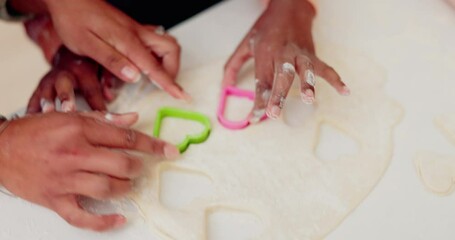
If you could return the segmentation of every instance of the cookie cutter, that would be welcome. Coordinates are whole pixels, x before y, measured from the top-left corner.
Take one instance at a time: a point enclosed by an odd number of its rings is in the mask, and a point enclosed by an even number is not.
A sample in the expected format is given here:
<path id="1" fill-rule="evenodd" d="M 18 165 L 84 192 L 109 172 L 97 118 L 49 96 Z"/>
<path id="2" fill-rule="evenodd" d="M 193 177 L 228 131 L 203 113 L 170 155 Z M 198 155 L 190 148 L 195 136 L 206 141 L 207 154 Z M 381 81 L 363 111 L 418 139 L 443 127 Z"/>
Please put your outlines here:
<path id="1" fill-rule="evenodd" d="M 245 98 L 253 102 L 255 98 L 255 94 L 253 91 L 241 89 L 233 86 L 228 86 L 223 89 L 221 93 L 220 100 L 217 112 L 217 118 L 220 123 L 226 128 L 234 130 L 246 128 L 252 122 L 247 118 L 243 120 L 238 121 L 234 121 L 226 119 L 224 115 L 225 110 L 228 96 L 232 96 L 241 98 Z M 260 121 L 264 120 L 268 117 L 264 114 L 265 115 L 261 117 Z"/>
<path id="2" fill-rule="evenodd" d="M 210 134 L 212 128 L 210 119 L 206 115 L 196 112 L 189 111 L 177 108 L 168 107 L 164 107 L 159 109 L 154 124 L 153 135 L 159 139 L 160 135 L 163 119 L 167 117 L 172 117 L 177 118 L 194 121 L 199 123 L 204 126 L 204 130 L 200 133 L 196 134 L 186 135 L 185 139 L 177 145 L 177 147 L 181 153 L 185 152 L 189 146 L 189 145 L 194 144 L 198 144 L 203 142 L 207 140 Z"/>

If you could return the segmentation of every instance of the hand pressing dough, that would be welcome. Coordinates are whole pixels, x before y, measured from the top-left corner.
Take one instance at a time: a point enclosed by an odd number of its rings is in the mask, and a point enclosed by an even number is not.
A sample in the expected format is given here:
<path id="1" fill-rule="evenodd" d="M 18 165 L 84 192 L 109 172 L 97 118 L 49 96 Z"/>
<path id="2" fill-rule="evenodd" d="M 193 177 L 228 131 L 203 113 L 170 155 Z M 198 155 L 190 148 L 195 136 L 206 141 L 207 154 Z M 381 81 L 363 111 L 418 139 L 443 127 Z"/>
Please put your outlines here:
<path id="1" fill-rule="evenodd" d="M 414 159 L 414 164 L 418 175 L 427 190 L 439 195 L 446 196 L 451 194 L 455 187 L 455 156 L 442 155 L 432 152 L 419 152 Z M 447 138 L 455 145 L 455 114 L 446 114 L 435 119 L 435 124 Z"/>
<path id="2" fill-rule="evenodd" d="M 155 92 L 148 94 L 134 105 L 117 107 L 118 111 L 139 111 L 140 119 L 136 128 L 150 134 L 157 109 L 163 106 L 171 106 L 200 112 L 209 116 L 213 124 L 213 132 L 205 143 L 191 146 L 178 160 L 162 162 L 152 158 L 145 160 L 148 168 L 147 176 L 140 180 L 134 196 L 152 229 L 160 233 L 162 239 L 191 240 L 207 239 L 206 219 L 210 212 L 219 208 L 250 212 L 260 218 L 264 226 L 264 232 L 255 239 L 292 240 L 321 239 L 337 227 L 365 198 L 373 189 L 385 172 L 391 160 L 393 128 L 400 121 L 402 109 L 384 93 L 385 71 L 372 61 L 362 55 L 320 43 L 319 55 L 330 63 L 340 74 L 353 91 L 350 97 L 340 96 L 322 79 L 318 79 L 316 88 L 317 104 L 312 112 L 300 124 L 291 126 L 280 120 L 268 120 L 242 130 L 234 131 L 223 128 L 215 119 L 225 58 L 192 71 L 181 73 L 178 81 L 194 97 L 191 104 L 173 99 L 163 92 Z M 160 172 L 171 167 L 199 172 L 207 176 L 212 182 L 214 191 L 208 196 L 198 198 L 182 209 L 167 209 L 159 200 Z M 356 154 L 340 156 L 334 161 L 322 161 L 316 157 L 315 150 L 318 142 L 319 126 L 324 123 L 338 128 L 358 143 L 360 149 Z M 246 69 L 242 75 L 241 86 L 253 87 L 253 69 Z M 249 112 L 246 105 L 234 110 Z M 305 110 L 308 106 L 300 102 L 301 109 Z M 176 133 L 181 134 L 176 126 Z"/>

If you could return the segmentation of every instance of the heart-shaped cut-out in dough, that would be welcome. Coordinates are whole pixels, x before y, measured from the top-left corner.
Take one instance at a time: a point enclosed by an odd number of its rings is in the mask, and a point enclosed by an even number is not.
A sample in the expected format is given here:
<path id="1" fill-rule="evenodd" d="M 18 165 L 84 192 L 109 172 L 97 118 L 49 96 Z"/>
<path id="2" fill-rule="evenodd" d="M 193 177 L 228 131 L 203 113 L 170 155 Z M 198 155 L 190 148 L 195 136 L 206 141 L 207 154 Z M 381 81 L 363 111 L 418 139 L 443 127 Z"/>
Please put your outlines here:
<path id="1" fill-rule="evenodd" d="M 288 239 L 307 239 L 318 240 L 323 239 L 339 225 L 368 195 L 381 179 L 389 164 L 393 147 L 392 141 L 394 128 L 401 118 L 402 109 L 386 95 L 383 88 L 386 75 L 382 68 L 366 57 L 353 51 L 344 51 L 337 46 L 323 45 L 318 51 L 322 58 L 331 59 L 331 65 L 340 72 L 353 92 L 349 97 L 339 96 L 327 82 L 320 80 L 317 86 L 316 106 L 312 114 L 298 125 L 290 126 L 280 121 L 272 121 L 239 131 L 234 134 L 230 131 L 215 131 L 211 133 L 210 138 L 204 145 L 204 151 L 191 151 L 181 157 L 178 162 L 181 167 L 195 169 L 209 176 L 212 181 L 214 191 L 208 196 L 203 196 L 196 199 L 182 209 L 177 210 L 164 207 L 159 200 L 159 176 L 154 168 L 149 168 L 146 183 L 139 191 L 136 199 L 144 213 L 145 219 L 153 230 L 160 233 L 164 239 L 206 240 L 207 227 L 205 215 L 208 209 L 218 206 L 225 208 L 242 209 L 253 214 L 259 218 L 264 230 L 255 239 L 265 240 Z M 210 112 L 218 107 L 219 94 L 214 90 L 219 88 L 219 82 L 213 81 L 223 67 L 225 60 L 221 59 L 217 63 L 202 67 L 180 75 L 193 81 L 181 81 L 186 90 L 195 96 L 193 104 L 199 111 Z M 358 143 L 358 150 L 331 161 L 323 161 L 316 156 L 314 149 L 318 143 L 319 125 L 328 122 Z M 151 94 L 147 101 L 148 107 L 174 103 L 173 99 L 167 100 L 156 94 Z M 225 237 L 234 240 L 238 230 L 222 231 L 230 236 Z M 330 146 L 321 151 L 331 151 L 340 147 L 338 143 Z"/>
<path id="2" fill-rule="evenodd" d="M 414 158 L 414 163 L 417 173 L 426 189 L 436 194 L 443 196 L 451 195 L 455 188 L 455 156 L 439 154 L 433 151 L 419 151 Z M 435 118 L 434 122 L 436 126 L 451 142 L 455 144 L 455 113 L 450 114 L 445 114 Z"/>
<path id="3" fill-rule="evenodd" d="M 255 97 L 255 93 L 252 91 L 237 88 L 233 86 L 228 86 L 223 89 L 220 98 L 220 100 L 217 112 L 217 117 L 219 122 L 225 127 L 233 130 L 242 129 L 246 127 L 250 124 L 250 120 L 246 119 L 239 121 L 232 121 L 225 118 L 224 114 L 228 97 L 233 96 L 247 99 L 253 101 Z M 260 120 L 264 120 L 268 117 L 264 114 Z"/>
<path id="4" fill-rule="evenodd" d="M 194 121 L 200 123 L 204 126 L 204 130 L 200 134 L 187 135 L 184 140 L 177 145 L 178 149 L 182 153 L 187 150 L 190 144 L 198 144 L 206 141 L 210 134 L 211 130 L 211 124 L 210 120 L 207 116 L 197 112 L 188 111 L 183 109 L 167 107 L 163 107 L 157 113 L 154 125 L 153 135 L 156 137 L 160 137 L 160 135 L 163 119 L 167 117 L 172 117 L 177 118 Z"/>

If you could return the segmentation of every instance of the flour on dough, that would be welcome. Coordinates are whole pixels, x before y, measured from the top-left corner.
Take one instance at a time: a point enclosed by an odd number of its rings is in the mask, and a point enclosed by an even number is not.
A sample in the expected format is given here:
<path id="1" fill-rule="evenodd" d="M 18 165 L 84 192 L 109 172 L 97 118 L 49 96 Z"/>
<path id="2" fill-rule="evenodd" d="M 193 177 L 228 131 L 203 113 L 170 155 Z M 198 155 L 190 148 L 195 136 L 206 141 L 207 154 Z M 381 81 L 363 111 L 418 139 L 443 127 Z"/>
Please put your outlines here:
<path id="1" fill-rule="evenodd" d="M 428 190 L 436 194 L 444 196 L 450 195 L 455 188 L 455 156 L 443 155 L 437 153 L 426 151 L 417 152 L 414 163 L 417 173 L 423 184 Z M 448 139 L 455 145 L 455 113 L 453 114 L 447 114 L 435 118 L 435 124 Z"/>
<path id="2" fill-rule="evenodd" d="M 194 97 L 191 104 L 176 100 L 164 93 L 156 91 L 147 95 L 134 105 L 120 111 L 138 110 L 140 114 L 139 123 L 134 127 L 151 135 L 157 109 L 164 106 L 171 106 L 200 112 L 209 116 L 213 124 L 213 131 L 205 143 L 192 146 L 176 161 L 162 163 L 159 159 L 146 159 L 148 170 L 146 176 L 138 182 L 135 200 L 140 206 L 148 223 L 163 239 L 192 240 L 207 239 L 207 215 L 216 208 L 233 209 L 252 213 L 260 219 L 266 230 L 254 239 L 270 240 L 315 240 L 323 238 L 340 224 L 365 198 L 373 189 L 385 172 L 391 160 L 393 128 L 399 121 L 402 113 L 401 108 L 384 93 L 385 71 L 365 56 L 320 42 L 318 52 L 321 58 L 327 60 L 340 74 L 352 90 L 351 97 L 341 96 L 322 79 L 318 79 L 316 87 L 317 105 L 301 123 L 289 125 L 284 121 L 270 119 L 242 130 L 234 131 L 223 128 L 216 120 L 216 112 L 225 58 L 197 69 L 181 73 L 178 82 Z M 197 198 L 182 209 L 168 209 L 160 201 L 160 172 L 165 164 L 167 168 L 170 164 L 180 169 L 186 169 L 204 174 L 210 179 L 214 189 L 211 194 Z M 358 143 L 359 151 L 353 154 L 340 156 L 334 161 L 322 161 L 316 157 L 315 150 L 317 146 L 320 124 L 328 124 L 342 131 Z M 251 68 L 245 75 L 241 86 L 253 86 L 254 74 Z M 301 103 L 301 109 L 309 106 Z M 240 111 L 248 112 L 247 106 Z"/>

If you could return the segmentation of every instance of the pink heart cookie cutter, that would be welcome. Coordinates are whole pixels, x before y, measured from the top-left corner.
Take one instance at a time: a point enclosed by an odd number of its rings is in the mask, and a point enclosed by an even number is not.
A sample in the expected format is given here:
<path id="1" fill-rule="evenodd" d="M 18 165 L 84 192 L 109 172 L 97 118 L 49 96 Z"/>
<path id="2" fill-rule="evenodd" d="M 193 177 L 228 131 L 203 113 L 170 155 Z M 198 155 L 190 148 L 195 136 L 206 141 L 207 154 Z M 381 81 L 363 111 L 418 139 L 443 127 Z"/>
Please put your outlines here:
<path id="1" fill-rule="evenodd" d="M 226 119 L 224 115 L 225 110 L 228 96 L 233 96 L 241 98 L 245 98 L 251 101 L 254 101 L 255 95 L 253 91 L 241 89 L 233 86 L 226 86 L 222 91 L 220 98 L 217 114 L 218 121 L 226 128 L 234 130 L 246 128 L 250 124 L 250 120 L 246 119 L 239 121 L 234 121 Z M 264 115 L 260 120 L 261 121 L 267 119 L 267 117 L 264 113 Z"/>

